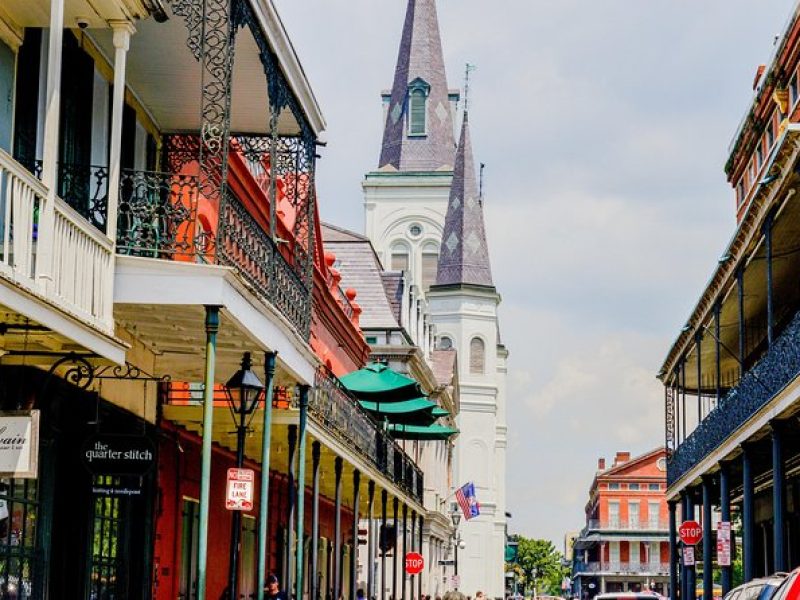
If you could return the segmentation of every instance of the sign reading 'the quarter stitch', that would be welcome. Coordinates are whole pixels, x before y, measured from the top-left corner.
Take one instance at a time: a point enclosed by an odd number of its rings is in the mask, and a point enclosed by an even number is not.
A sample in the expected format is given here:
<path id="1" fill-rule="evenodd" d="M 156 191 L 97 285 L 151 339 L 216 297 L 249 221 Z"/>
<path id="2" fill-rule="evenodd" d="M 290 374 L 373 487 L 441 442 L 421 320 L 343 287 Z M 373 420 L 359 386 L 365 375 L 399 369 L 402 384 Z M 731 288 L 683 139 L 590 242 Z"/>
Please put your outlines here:
<path id="1" fill-rule="evenodd" d="M 25 411 L 0 412 L 0 476 L 19 478 L 37 478 L 38 455 L 39 419 L 40 414 L 38 410 Z"/>
<path id="2" fill-rule="evenodd" d="M 153 443 L 149 438 L 142 436 L 98 434 L 90 437 L 85 441 L 82 450 L 82 460 L 87 469 L 94 475 L 145 475 L 155 464 L 155 448 Z"/>

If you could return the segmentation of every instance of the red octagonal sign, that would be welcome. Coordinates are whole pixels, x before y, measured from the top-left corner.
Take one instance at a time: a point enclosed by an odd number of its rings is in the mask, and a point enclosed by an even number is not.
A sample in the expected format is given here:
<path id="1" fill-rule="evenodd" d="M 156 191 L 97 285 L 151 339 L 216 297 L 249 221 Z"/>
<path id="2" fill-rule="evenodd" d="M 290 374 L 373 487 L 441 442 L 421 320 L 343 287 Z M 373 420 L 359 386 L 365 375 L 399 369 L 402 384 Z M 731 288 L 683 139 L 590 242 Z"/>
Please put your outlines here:
<path id="1" fill-rule="evenodd" d="M 405 561 L 405 570 L 408 575 L 415 575 L 421 573 L 424 568 L 424 559 L 422 555 L 416 552 L 410 552 L 406 554 Z"/>
<path id="2" fill-rule="evenodd" d="M 698 522 L 693 520 L 683 521 L 678 530 L 679 535 L 682 542 L 687 545 L 696 545 L 702 538 L 702 528 Z"/>

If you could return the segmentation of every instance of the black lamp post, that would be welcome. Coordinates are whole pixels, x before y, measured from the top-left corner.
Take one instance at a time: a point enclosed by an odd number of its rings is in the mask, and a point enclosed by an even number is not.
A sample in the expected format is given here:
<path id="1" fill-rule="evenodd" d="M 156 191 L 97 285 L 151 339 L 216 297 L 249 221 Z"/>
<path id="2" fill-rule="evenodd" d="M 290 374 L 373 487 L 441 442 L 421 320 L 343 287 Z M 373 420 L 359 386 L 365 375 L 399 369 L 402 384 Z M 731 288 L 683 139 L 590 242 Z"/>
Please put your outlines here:
<path id="1" fill-rule="evenodd" d="M 244 460 L 245 439 L 248 426 L 247 417 L 252 415 L 257 407 L 264 388 L 263 384 L 251 369 L 252 365 L 250 352 L 244 352 L 240 368 L 225 385 L 225 391 L 228 403 L 236 424 L 237 445 L 236 456 L 236 468 L 242 468 Z M 233 511 L 229 567 L 229 600 L 237 600 L 238 574 L 238 559 L 242 518 L 240 510 Z M 261 476 L 269 476 L 263 472 Z"/>
<path id="2" fill-rule="evenodd" d="M 457 583 L 454 587 L 457 592 L 458 589 L 458 551 L 461 540 L 458 531 L 458 527 L 461 519 L 461 515 L 458 511 L 458 505 L 454 505 L 451 514 L 451 519 L 455 529 L 454 536 L 454 573 Z"/>

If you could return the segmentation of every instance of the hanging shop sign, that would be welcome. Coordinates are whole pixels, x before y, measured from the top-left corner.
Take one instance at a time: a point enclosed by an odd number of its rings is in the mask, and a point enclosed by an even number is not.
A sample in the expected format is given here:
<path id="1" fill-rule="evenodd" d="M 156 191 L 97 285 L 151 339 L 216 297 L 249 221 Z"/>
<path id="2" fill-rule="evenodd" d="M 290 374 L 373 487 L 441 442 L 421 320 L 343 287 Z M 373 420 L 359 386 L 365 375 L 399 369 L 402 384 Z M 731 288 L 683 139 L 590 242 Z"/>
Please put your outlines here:
<path id="1" fill-rule="evenodd" d="M 731 566 L 731 522 L 727 521 L 720 521 L 717 526 L 717 560 L 719 566 Z"/>
<path id="2" fill-rule="evenodd" d="M 230 468 L 227 472 L 227 480 L 225 509 L 230 510 L 249 511 L 253 509 L 255 474 L 254 470 L 250 469 L 244 469 Z"/>
<path id="3" fill-rule="evenodd" d="M 38 460 L 40 411 L 36 410 L 20 411 L 0 412 L 0 476 L 18 478 L 37 478 Z"/>
<path id="4" fill-rule="evenodd" d="M 142 436 L 102 434 L 95 434 L 86 440 L 82 448 L 82 459 L 85 466 L 93 475 L 118 475 L 143 476 L 153 468 L 156 459 L 155 446 L 149 438 Z"/>

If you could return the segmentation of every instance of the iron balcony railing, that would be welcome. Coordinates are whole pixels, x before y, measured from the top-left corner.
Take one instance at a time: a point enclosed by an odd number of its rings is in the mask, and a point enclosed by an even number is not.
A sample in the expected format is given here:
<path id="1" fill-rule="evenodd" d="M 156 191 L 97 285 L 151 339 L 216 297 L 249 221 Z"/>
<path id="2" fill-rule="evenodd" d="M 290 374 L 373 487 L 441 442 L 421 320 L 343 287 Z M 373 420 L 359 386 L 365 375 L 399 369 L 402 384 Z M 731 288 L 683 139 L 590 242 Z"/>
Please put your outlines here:
<path id="1" fill-rule="evenodd" d="M 424 491 L 423 474 L 414 462 L 379 424 L 360 407 L 357 400 L 340 384 L 338 380 L 320 369 L 316 375 L 315 387 L 309 401 L 309 414 L 312 419 L 331 434 L 345 443 L 416 500 L 422 504 Z"/>
<path id="2" fill-rule="evenodd" d="M 667 477 L 669 486 L 673 484 L 709 455 L 784 388 L 800 374 L 800 312 L 798 312 L 757 363 L 743 374 L 737 386 L 731 389 L 697 427 L 671 454 L 668 461 Z"/>
<path id="3" fill-rule="evenodd" d="M 633 520 L 609 518 L 605 520 L 592 519 L 587 522 L 586 531 L 601 531 L 605 530 L 622 531 L 667 531 L 669 528 L 668 520 L 654 519 Z"/>
<path id="4" fill-rule="evenodd" d="M 587 574 L 605 573 L 634 575 L 638 574 L 647 575 L 657 574 L 664 575 L 669 573 L 669 563 L 663 563 L 659 561 L 651 562 L 617 562 L 609 561 L 597 562 L 591 561 L 587 562 L 579 561 L 575 561 L 573 569 L 574 574 L 589 573 Z"/>

